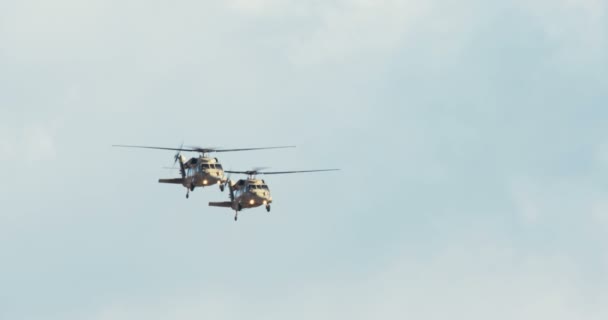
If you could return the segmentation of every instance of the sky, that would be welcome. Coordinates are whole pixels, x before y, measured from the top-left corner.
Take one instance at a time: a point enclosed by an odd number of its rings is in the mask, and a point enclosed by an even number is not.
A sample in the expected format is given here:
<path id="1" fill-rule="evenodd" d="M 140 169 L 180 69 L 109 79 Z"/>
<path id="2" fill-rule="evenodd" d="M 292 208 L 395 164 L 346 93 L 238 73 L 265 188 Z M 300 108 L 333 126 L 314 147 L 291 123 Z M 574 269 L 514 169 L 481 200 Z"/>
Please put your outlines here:
<path id="1" fill-rule="evenodd" d="M 226 0 L 220 1 L 0 0 L 0 319 L 22 320 L 223 319 L 536 319 L 604 319 L 608 318 L 608 20 L 608 2 L 601 0 L 422 1 L 418 0 Z M 176 147 L 182 144 L 225 148 L 296 145 L 295 149 L 219 154 L 223 166 L 238 171 L 262 165 L 276 170 L 340 168 L 339 172 L 266 177 L 274 198 L 271 214 L 261 208 L 243 211 L 235 224 L 231 210 L 207 207 L 208 202 L 228 199 L 216 188 L 197 190 L 186 201 L 184 187 L 157 184 L 157 178 L 173 178 L 171 151 L 112 149 L 112 143 Z"/>

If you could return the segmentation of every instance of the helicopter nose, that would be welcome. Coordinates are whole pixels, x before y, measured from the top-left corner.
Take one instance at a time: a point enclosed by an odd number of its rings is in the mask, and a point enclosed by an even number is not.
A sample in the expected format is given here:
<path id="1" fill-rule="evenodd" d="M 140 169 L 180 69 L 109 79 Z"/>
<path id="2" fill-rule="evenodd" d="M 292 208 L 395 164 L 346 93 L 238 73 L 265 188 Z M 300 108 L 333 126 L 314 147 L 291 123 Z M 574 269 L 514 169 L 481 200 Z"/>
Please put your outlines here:
<path id="1" fill-rule="evenodd" d="M 265 199 L 269 199 L 270 197 L 270 193 L 267 191 L 259 191 L 255 194 L 260 198 Z"/>

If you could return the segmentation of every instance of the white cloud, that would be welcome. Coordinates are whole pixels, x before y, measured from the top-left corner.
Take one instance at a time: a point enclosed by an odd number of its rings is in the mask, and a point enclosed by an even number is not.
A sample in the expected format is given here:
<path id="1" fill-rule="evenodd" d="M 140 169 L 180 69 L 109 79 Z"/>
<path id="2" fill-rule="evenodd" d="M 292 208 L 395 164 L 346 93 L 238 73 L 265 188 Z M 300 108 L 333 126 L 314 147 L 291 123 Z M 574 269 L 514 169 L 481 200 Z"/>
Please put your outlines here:
<path id="1" fill-rule="evenodd" d="M 307 31 L 295 36 L 291 48 L 291 60 L 298 64 L 336 63 L 346 60 L 371 62 L 388 58 L 398 48 L 428 49 L 427 58 L 441 64 L 456 60 L 462 49 L 476 50 L 468 47 L 469 41 L 476 33 L 483 32 L 488 20 L 501 18 L 502 11 L 492 9 L 492 4 L 473 0 L 462 2 L 440 1 L 393 0 L 371 1 L 360 0 L 356 1 L 331 1 L 310 11 L 317 17 Z M 556 64 L 566 63 L 577 66 L 605 61 L 608 37 L 607 5 L 605 1 L 591 0 L 564 0 L 556 1 L 546 0 L 526 1 L 516 0 L 505 4 L 519 10 L 531 19 L 531 26 L 536 28 L 535 22 L 540 25 L 544 37 L 551 43 L 553 52 L 549 59 Z M 529 32 L 538 32 L 533 28 Z"/>
<path id="2" fill-rule="evenodd" d="M 127 302 L 110 306 L 83 318 L 97 320 L 118 320 L 135 318 L 188 320 L 205 318 L 222 319 L 237 319 L 245 317 L 252 319 L 368 319 L 372 318 L 393 319 L 411 318 L 424 320 L 457 319 L 477 320 L 488 319 L 565 319 L 605 319 L 608 315 L 606 292 L 585 284 L 582 266 L 572 259 L 562 256 L 541 256 L 515 251 L 507 246 L 488 243 L 465 245 L 455 245 L 429 258 L 402 257 L 373 274 L 346 280 L 342 278 L 332 282 L 303 282 L 295 279 L 290 291 L 263 297 L 252 296 L 248 297 L 241 296 L 238 292 L 214 291 L 205 295 L 189 295 L 165 299 L 161 302 Z"/>
<path id="3" fill-rule="evenodd" d="M 26 125 L 22 128 L 13 128 L 5 127 L 2 132 L 0 139 L 0 160 L 11 161 L 16 161 L 28 163 L 32 163 L 45 160 L 51 160 L 55 158 L 56 154 L 56 147 L 55 136 L 56 126 L 52 124 L 38 124 L 34 125 Z"/>
<path id="4" fill-rule="evenodd" d="M 273 23 L 272 33 L 282 34 L 269 40 L 278 48 L 286 48 L 285 53 L 294 64 L 307 66 L 313 64 L 347 61 L 358 63 L 372 63 L 386 59 L 399 48 L 425 48 L 429 56 L 440 63 L 444 63 L 468 45 L 467 39 L 480 30 L 478 25 L 490 19 L 496 19 L 500 13 L 489 10 L 490 5 L 482 1 L 472 0 L 465 1 L 369 0 L 298 1 L 288 0 L 231 0 L 223 3 L 182 1 L 179 5 L 163 6 L 137 1 L 116 2 L 63 0 L 50 4 L 39 0 L 27 0 L 15 5 L 2 15 L 1 46 L 7 55 L 16 60 L 91 59 L 101 60 L 124 56 L 125 50 L 138 57 L 137 64 L 151 60 L 161 64 L 164 60 L 171 66 L 177 61 L 195 63 L 216 46 L 225 45 L 226 39 L 241 39 L 258 38 L 264 41 L 269 33 L 252 33 L 238 25 L 242 16 L 233 14 L 240 13 L 259 18 L 259 22 Z M 589 63 L 605 60 L 607 40 L 606 2 L 599 0 L 541 0 L 531 1 L 515 0 L 506 4 L 518 8 L 540 25 L 546 37 L 555 45 L 554 63 Z M 233 27 L 218 29 L 217 21 L 227 21 Z"/>
<path id="5" fill-rule="evenodd" d="M 386 0 L 382 1 L 362 1 L 338 1 L 326 3 L 317 13 L 319 22 L 311 26 L 310 31 L 294 39 L 291 49 L 291 59 L 297 64 L 312 64 L 328 62 L 338 62 L 356 57 L 382 57 L 389 54 L 406 40 L 408 34 L 415 31 L 412 27 L 417 20 L 422 18 L 431 10 L 432 2 Z"/>
<path id="6" fill-rule="evenodd" d="M 569 226 L 582 226 L 587 229 L 597 222 L 608 222 L 608 213 L 605 199 L 608 195 L 602 187 L 598 185 L 591 179 L 582 177 L 541 179 L 521 176 L 511 181 L 509 189 L 514 206 L 515 212 L 525 225 L 535 226 L 562 224 Z"/>
<path id="7" fill-rule="evenodd" d="M 555 47 L 555 55 L 551 58 L 553 63 L 561 67 L 568 66 L 578 66 L 606 62 L 608 39 L 608 2 L 600 0 L 545 0 L 527 1 L 519 0 L 518 5 L 535 19 L 541 26 L 547 38 Z"/>
<path id="8" fill-rule="evenodd" d="M 0 13 L 0 17 L 2 21 L 2 28 L 0 28 L 0 36 L 3 40 L 0 45 L 6 56 L 16 60 L 40 60 L 45 61 L 62 53 L 66 54 L 67 49 L 71 49 L 70 58 L 83 52 L 74 52 L 75 48 L 86 47 L 91 44 L 94 38 L 103 27 L 100 23 L 106 11 L 101 2 L 97 1 L 90 1 L 86 2 L 67 0 L 57 1 L 51 4 L 45 1 L 29 0 L 16 3 L 7 11 Z"/>
<path id="9" fill-rule="evenodd" d="M 303 3 L 299 1 L 287 0 L 229 0 L 225 2 L 229 8 L 235 10 L 248 14 L 259 15 L 265 15 L 284 14 L 288 12 L 293 12 L 294 8 L 298 8 L 303 6 L 310 5 L 312 2 Z"/>
<path id="10" fill-rule="evenodd" d="M 109 306 L 100 311 L 96 314 L 85 316 L 81 319 L 98 320 L 125 320 L 137 318 L 155 320 L 167 319 L 184 320 L 207 319 L 233 319 L 240 318 L 235 316 L 239 312 L 234 312 L 237 306 L 237 301 L 227 301 L 218 293 L 218 297 L 209 297 L 189 296 L 178 298 L 169 299 L 162 302 L 146 305 L 128 304 L 120 303 Z"/>
<path id="11" fill-rule="evenodd" d="M 534 224 L 540 219 L 542 210 L 540 207 L 540 192 L 537 187 L 528 182 L 522 182 L 520 181 L 511 186 L 511 191 L 514 203 L 519 214 L 524 223 L 529 224 Z"/>
<path id="12" fill-rule="evenodd" d="M 0 128 L 0 143 L 0 159 L 5 160 L 14 159 L 16 156 L 16 143 L 14 135 L 10 131 L 5 128 Z"/>
<path id="13" fill-rule="evenodd" d="M 53 136 L 53 134 L 50 129 L 42 126 L 32 126 L 30 127 L 26 127 L 24 131 L 24 138 L 25 152 L 24 154 L 30 161 L 45 160 L 53 159 L 56 155 L 55 142 Z"/>
<path id="14" fill-rule="evenodd" d="M 584 287 L 578 280 L 580 270 L 565 257 L 534 257 L 499 246 L 486 245 L 454 248 L 435 257 L 428 263 L 422 264 L 406 259 L 378 277 L 375 284 L 365 290 L 383 293 L 377 296 L 370 315 L 380 315 L 384 318 L 450 319 L 558 319 L 587 318 L 588 313 L 595 310 L 589 308 L 593 304 L 586 302 L 584 292 L 594 296 L 593 290 Z"/>
<path id="15" fill-rule="evenodd" d="M 597 147 L 595 157 L 595 163 L 599 168 L 600 170 L 604 170 L 608 169 L 608 143 L 603 143 Z"/>
<path id="16" fill-rule="evenodd" d="M 592 216 L 595 222 L 596 222 L 608 228 L 608 200 L 604 199 L 599 199 L 592 204 Z"/>

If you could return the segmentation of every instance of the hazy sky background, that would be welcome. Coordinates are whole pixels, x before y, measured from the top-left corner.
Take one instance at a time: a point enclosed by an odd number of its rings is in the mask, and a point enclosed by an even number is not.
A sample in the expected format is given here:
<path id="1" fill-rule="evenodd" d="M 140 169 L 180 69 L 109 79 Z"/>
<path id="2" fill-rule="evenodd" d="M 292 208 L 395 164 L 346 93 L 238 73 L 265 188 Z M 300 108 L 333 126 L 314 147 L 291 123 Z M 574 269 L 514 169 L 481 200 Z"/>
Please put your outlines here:
<path id="1" fill-rule="evenodd" d="M 0 319 L 82 320 L 185 319 L 607 319 L 608 311 L 608 3 L 602 0 L 412 1 L 325 0 L 321 1 L 239 0 L 208 1 L 0 0 Z M 172 152 L 110 148 L 116 143 L 177 146 L 182 142 L 204 146 L 239 147 L 295 144 L 297 149 L 217 155 L 226 168 L 242 169 L 260 165 L 281 169 L 343 168 L 337 173 L 267 177 L 275 200 L 270 215 L 262 208 L 244 211 L 236 224 L 229 210 L 207 207 L 207 202 L 227 199 L 217 188 L 195 191 L 187 201 L 182 187 L 158 184 L 156 179 L 176 174 L 161 168 L 172 164 Z"/>

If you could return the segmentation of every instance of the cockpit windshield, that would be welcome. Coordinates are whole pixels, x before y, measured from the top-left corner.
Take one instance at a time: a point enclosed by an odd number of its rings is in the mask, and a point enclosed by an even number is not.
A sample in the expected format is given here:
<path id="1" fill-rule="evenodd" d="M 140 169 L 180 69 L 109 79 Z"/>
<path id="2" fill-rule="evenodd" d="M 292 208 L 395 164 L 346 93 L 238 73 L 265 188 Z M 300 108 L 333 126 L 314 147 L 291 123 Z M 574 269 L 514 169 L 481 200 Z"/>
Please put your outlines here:
<path id="1" fill-rule="evenodd" d="M 259 190 L 257 189 L 264 190 L 268 190 L 268 189 L 267 185 L 250 185 L 249 188 L 251 190 Z"/>
<path id="2" fill-rule="evenodd" d="M 223 170 L 222 166 L 219 164 L 201 164 L 201 168 L 204 169 L 218 169 Z"/>

